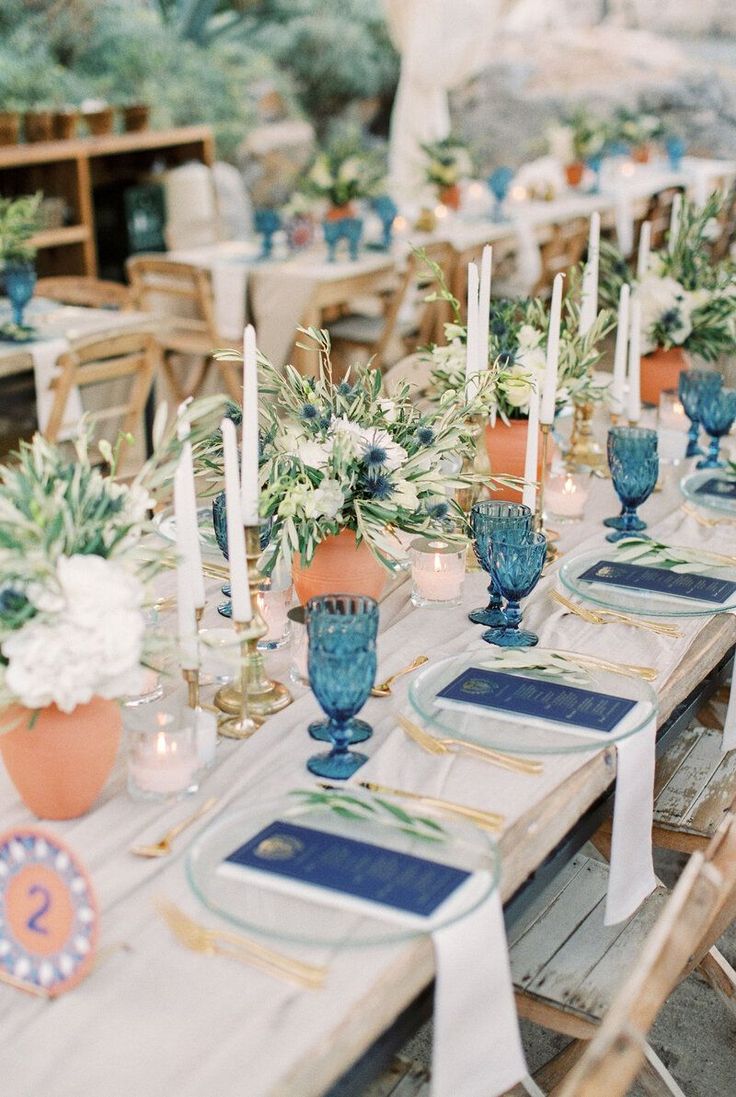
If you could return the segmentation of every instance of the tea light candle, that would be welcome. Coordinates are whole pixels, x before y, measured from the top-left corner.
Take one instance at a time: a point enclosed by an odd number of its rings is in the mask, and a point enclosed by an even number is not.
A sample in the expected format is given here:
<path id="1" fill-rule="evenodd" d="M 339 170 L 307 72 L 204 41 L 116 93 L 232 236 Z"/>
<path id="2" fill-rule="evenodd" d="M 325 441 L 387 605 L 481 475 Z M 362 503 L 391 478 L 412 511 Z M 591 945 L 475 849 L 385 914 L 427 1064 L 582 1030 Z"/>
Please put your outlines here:
<path id="1" fill-rule="evenodd" d="M 158 712 L 155 717 L 152 729 L 129 732 L 128 775 L 129 791 L 134 798 L 163 798 L 195 791 L 197 787 L 195 776 L 200 764 L 193 724 L 175 727 L 173 713 Z"/>
<path id="2" fill-rule="evenodd" d="M 578 520 L 582 518 L 589 493 L 582 476 L 571 473 L 564 473 L 549 478 L 545 486 L 545 499 L 546 509 L 557 518 L 562 518 L 570 520 Z"/>
<path id="3" fill-rule="evenodd" d="M 409 551 L 412 567 L 412 578 L 413 584 L 411 600 L 415 606 L 445 606 L 456 605 L 460 603 L 466 563 L 466 546 L 439 539 L 417 538 L 410 543 Z"/>

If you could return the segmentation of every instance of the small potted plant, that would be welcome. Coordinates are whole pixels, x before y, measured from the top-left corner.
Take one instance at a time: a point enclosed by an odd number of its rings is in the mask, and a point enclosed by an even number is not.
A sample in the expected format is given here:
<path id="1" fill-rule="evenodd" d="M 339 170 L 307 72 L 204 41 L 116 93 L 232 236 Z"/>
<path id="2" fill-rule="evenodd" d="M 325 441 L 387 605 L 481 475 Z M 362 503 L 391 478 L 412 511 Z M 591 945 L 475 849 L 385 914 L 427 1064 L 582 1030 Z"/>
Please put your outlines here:
<path id="1" fill-rule="evenodd" d="M 582 181 L 586 164 L 590 161 L 599 161 L 603 155 L 610 136 L 608 124 L 602 119 L 585 110 L 579 110 L 572 117 L 569 124 L 572 132 L 572 149 L 574 160 L 565 167 L 566 178 L 569 186 L 578 187 Z"/>
<path id="2" fill-rule="evenodd" d="M 630 148 L 632 160 L 639 163 L 647 163 L 651 158 L 652 144 L 663 136 L 664 130 L 662 122 L 656 115 L 645 112 L 636 111 L 623 107 L 617 110 L 613 124 L 615 137 Z"/>
<path id="3" fill-rule="evenodd" d="M 13 325 L 22 332 L 24 309 L 33 294 L 36 278 L 34 262 L 37 251 L 31 240 L 40 227 L 42 194 L 38 191 L 35 195 L 16 198 L 0 198 L 0 261 L 6 291 L 13 309 Z"/>
<path id="4" fill-rule="evenodd" d="M 360 199 L 369 198 L 375 194 L 383 173 L 375 161 L 360 150 L 335 144 L 329 149 L 318 154 L 306 176 L 302 189 L 305 195 L 324 200 L 329 204 L 325 217 L 328 222 L 356 216 L 355 202 Z"/>
<path id="5" fill-rule="evenodd" d="M 85 99 L 80 106 L 81 114 L 91 136 L 104 136 L 112 133 L 114 125 L 114 109 L 105 99 Z"/>
<path id="6" fill-rule="evenodd" d="M 426 182 L 437 189 L 439 201 L 449 208 L 456 210 L 460 207 L 460 180 L 469 177 L 473 171 L 472 159 L 466 144 L 456 137 L 449 136 L 436 142 L 422 144 L 421 147 L 426 157 L 424 168 Z"/>

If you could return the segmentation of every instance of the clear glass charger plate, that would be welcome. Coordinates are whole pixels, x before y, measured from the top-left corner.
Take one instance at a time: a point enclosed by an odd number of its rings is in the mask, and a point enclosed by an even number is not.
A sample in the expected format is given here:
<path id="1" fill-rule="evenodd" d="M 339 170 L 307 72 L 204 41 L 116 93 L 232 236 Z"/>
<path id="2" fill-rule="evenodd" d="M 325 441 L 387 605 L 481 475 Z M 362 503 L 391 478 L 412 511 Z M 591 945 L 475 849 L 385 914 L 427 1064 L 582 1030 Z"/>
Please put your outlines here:
<path id="1" fill-rule="evenodd" d="M 414 679 L 409 688 L 410 703 L 430 734 L 453 737 L 510 754 L 529 755 L 554 755 L 596 751 L 639 732 L 646 726 L 657 709 L 657 696 L 649 684 L 642 680 L 601 668 L 570 663 L 575 679 L 545 674 L 542 670 L 508 665 L 504 651 L 488 651 L 453 656 L 429 665 Z M 573 726 L 562 729 L 559 724 L 525 716 L 514 716 L 502 711 L 439 707 L 436 700 L 439 692 L 465 670 L 472 667 L 479 667 L 539 681 L 548 681 L 636 701 L 637 705 L 611 733 L 589 734 Z M 552 667 L 554 653 L 551 649 L 535 648 L 527 651 L 534 661 Z"/>
<path id="2" fill-rule="evenodd" d="M 699 490 L 710 480 L 714 480 L 732 485 L 735 479 L 726 475 L 725 469 L 705 469 L 688 474 L 680 480 L 680 488 L 684 496 L 689 500 L 701 506 L 731 514 L 736 515 L 736 497 L 719 496 L 718 494 L 705 493 Z"/>
<path id="3" fill-rule="evenodd" d="M 684 618 L 705 616 L 736 609 L 736 591 L 722 604 L 669 595 L 663 593 L 620 587 L 582 580 L 581 575 L 601 561 L 619 562 L 616 546 L 612 545 L 571 558 L 563 563 L 559 572 L 560 581 L 565 588 L 588 603 L 618 612 L 649 617 L 661 617 Z M 736 582 L 736 567 L 704 564 L 698 567 L 698 573 L 710 578 Z M 639 561 L 620 561 L 634 563 Z"/>
<path id="4" fill-rule="evenodd" d="M 213 524 L 212 511 L 211 507 L 198 507 L 197 512 L 197 520 L 202 551 L 210 558 L 225 565 L 224 558 L 217 544 Z M 166 507 L 154 517 L 153 524 L 159 536 L 173 544 L 176 540 L 176 518 L 172 507 Z"/>
<path id="5" fill-rule="evenodd" d="M 192 890 L 208 908 L 239 927 L 270 938 L 312 946 L 351 947 L 379 945 L 411 939 L 457 921 L 478 907 L 498 885 L 501 861 L 491 836 L 468 823 L 452 820 L 425 810 L 347 787 L 339 790 L 341 804 L 348 795 L 354 803 L 339 813 L 328 806 L 327 796 L 317 805 L 294 793 L 260 803 L 244 802 L 233 804 L 194 841 L 187 859 L 187 877 Z M 388 907 L 379 914 L 367 913 L 340 892 L 300 885 L 252 868 L 241 874 L 220 871 L 223 860 L 276 819 L 449 865 L 474 874 L 427 919 L 399 913 Z M 420 821 L 430 819 L 432 827 Z"/>

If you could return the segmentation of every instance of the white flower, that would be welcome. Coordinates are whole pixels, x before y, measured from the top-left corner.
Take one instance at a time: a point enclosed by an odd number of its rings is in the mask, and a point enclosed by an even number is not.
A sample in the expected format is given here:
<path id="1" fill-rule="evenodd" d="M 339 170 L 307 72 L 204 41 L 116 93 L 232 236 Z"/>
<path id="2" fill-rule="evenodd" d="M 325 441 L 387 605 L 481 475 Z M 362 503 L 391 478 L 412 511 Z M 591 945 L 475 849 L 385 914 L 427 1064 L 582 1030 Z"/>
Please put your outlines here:
<path id="1" fill-rule="evenodd" d="M 324 188 L 330 188 L 333 184 L 333 178 L 327 160 L 323 157 L 319 157 L 316 161 L 309 173 L 309 178 L 317 187 Z"/>
<path id="2" fill-rule="evenodd" d="M 392 424 L 396 419 L 397 415 L 397 409 L 395 401 L 390 399 L 379 399 L 379 405 L 383 414 L 385 421 Z"/>
<path id="3" fill-rule="evenodd" d="M 7 688 L 28 708 L 41 708 L 53 703 L 66 713 L 97 696 L 112 699 L 140 690 L 142 673 L 140 663 L 145 625 L 141 608 L 144 596 L 143 585 L 119 564 L 98 556 L 60 557 L 56 568 L 61 604 L 52 617 L 46 610 L 3 641 L 2 650 L 8 661 L 5 678 Z"/>
<path id="4" fill-rule="evenodd" d="M 641 318 L 642 352 L 646 354 L 654 350 L 658 344 L 653 335 L 653 329 L 664 322 L 669 338 L 674 345 L 682 345 L 692 330 L 691 314 L 693 306 L 691 296 L 680 283 L 670 277 L 659 277 L 650 274 L 642 280 L 637 290 L 637 295 L 641 305 Z"/>
<path id="5" fill-rule="evenodd" d="M 326 467 L 329 462 L 333 447 L 333 443 L 332 439 L 327 439 L 321 442 L 313 440 L 307 439 L 299 444 L 296 454 L 303 463 L 309 467 L 315 469 L 322 469 Z"/>
<path id="6" fill-rule="evenodd" d="M 362 441 L 362 449 L 364 457 L 369 454 L 374 455 L 381 452 L 385 455 L 380 464 L 389 469 L 393 470 L 399 468 L 406 460 L 408 455 L 406 450 L 401 446 L 393 441 L 389 433 L 381 428 L 366 428 L 363 434 Z"/>
<path id="7" fill-rule="evenodd" d="M 312 495 L 313 517 L 325 517 L 329 519 L 334 519 L 344 505 L 344 495 L 340 483 L 336 480 L 324 478 Z"/>
<path id="8" fill-rule="evenodd" d="M 526 349 L 521 349 L 516 359 L 516 367 L 522 367 L 526 373 L 536 376 L 543 375 L 546 369 L 546 352 L 541 346 L 537 346 Z"/>
<path id="9" fill-rule="evenodd" d="M 501 386 L 506 401 L 512 408 L 524 409 L 528 407 L 532 387 L 535 383 L 535 376 L 533 372 L 517 364 L 510 369 Z"/>
<path id="10" fill-rule="evenodd" d="M 391 504 L 413 512 L 417 510 L 419 504 L 417 488 L 413 482 L 405 479 L 401 479 L 394 482 L 393 489 L 391 496 Z"/>
<path id="11" fill-rule="evenodd" d="M 520 350 L 527 350 L 536 348 L 540 346 L 542 339 L 542 333 L 530 324 L 522 324 L 519 329 L 517 339 L 517 344 Z"/>
<path id="12" fill-rule="evenodd" d="M 301 448 L 307 437 L 305 431 L 299 426 L 293 423 L 287 423 L 282 425 L 274 441 L 275 447 L 281 452 L 290 456 L 300 456 Z"/>
<path id="13" fill-rule="evenodd" d="M 338 170 L 338 178 L 342 181 L 347 182 L 356 181 L 360 178 L 362 165 L 359 157 L 353 156 L 343 161 Z"/>

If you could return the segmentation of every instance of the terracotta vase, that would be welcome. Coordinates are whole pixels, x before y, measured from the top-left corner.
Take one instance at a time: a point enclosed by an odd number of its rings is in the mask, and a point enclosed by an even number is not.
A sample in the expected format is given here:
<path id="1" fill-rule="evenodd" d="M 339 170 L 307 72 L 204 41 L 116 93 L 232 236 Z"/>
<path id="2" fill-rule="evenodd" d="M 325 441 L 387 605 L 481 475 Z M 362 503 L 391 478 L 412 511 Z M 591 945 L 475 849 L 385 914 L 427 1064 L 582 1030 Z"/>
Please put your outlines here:
<path id="1" fill-rule="evenodd" d="M 642 143 L 631 148 L 631 155 L 633 162 L 644 164 L 649 162 L 651 158 L 651 145 L 647 143 Z"/>
<path id="2" fill-rule="evenodd" d="M 582 181 L 585 164 L 581 161 L 575 161 L 565 166 L 565 177 L 569 187 L 578 187 Z"/>
<path id="3" fill-rule="evenodd" d="M 440 189 L 439 196 L 440 202 L 448 208 L 456 211 L 460 208 L 461 200 L 461 194 L 459 184 L 454 184 Z"/>
<path id="4" fill-rule="evenodd" d="M 674 347 L 668 350 L 659 349 L 641 358 L 640 390 L 642 400 L 651 404 L 658 405 L 661 391 L 678 391 L 679 376 L 682 371 L 688 369 L 690 365 L 687 353 L 682 347 Z"/>
<path id="5" fill-rule="evenodd" d="M 306 566 L 301 565 L 299 554 L 293 556 L 292 571 L 294 587 L 302 605 L 312 597 L 324 594 L 344 593 L 369 596 L 376 599 L 380 597 L 388 577 L 388 572 L 378 561 L 365 541 L 357 545 L 354 531 L 345 529 L 338 534 L 329 537 L 318 545 L 311 563 Z"/>
<path id="6" fill-rule="evenodd" d="M 0 714 L 0 727 L 11 726 L 11 730 L 0 734 L 0 752 L 7 771 L 25 805 L 39 818 L 57 820 L 76 818 L 89 810 L 102 790 L 114 763 L 122 731 L 122 720 L 119 705 L 114 701 L 94 697 L 88 704 L 80 705 L 70 714 L 61 712 L 54 704 L 40 711 L 31 727 L 33 713 L 19 705 Z"/>
<path id="7" fill-rule="evenodd" d="M 347 218 L 351 218 L 355 216 L 355 208 L 353 204 L 349 202 L 339 206 L 335 205 L 331 206 L 325 215 L 325 220 L 330 221 L 336 221 L 343 220 Z"/>
<path id="8" fill-rule="evenodd" d="M 494 426 L 485 425 L 485 443 L 492 475 L 509 475 L 523 477 L 524 471 L 528 423 L 527 418 L 511 420 L 508 425 L 498 417 Z M 503 487 L 493 492 L 491 498 L 495 500 L 501 500 L 521 502 L 521 491 Z"/>

